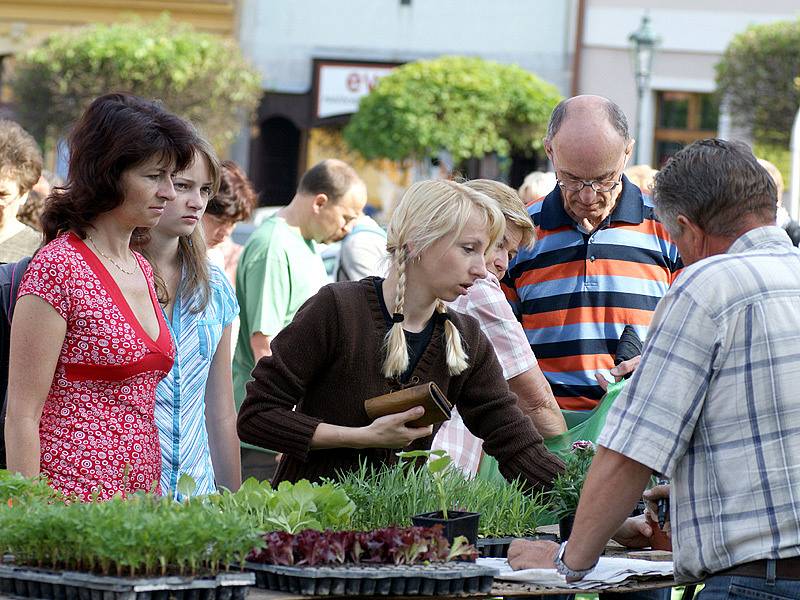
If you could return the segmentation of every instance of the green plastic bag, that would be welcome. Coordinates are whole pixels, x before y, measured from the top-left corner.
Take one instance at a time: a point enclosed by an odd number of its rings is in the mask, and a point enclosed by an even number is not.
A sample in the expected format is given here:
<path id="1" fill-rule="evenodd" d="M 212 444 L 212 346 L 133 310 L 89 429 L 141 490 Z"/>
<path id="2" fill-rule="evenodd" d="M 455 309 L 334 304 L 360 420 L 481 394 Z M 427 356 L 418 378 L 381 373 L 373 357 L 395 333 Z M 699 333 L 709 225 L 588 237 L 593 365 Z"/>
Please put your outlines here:
<path id="1" fill-rule="evenodd" d="M 579 440 L 586 440 L 596 442 L 604 426 L 607 414 L 626 383 L 626 379 L 619 382 L 609 384 L 607 392 L 596 407 L 591 411 L 563 411 L 570 413 L 568 421 L 569 429 L 561 435 L 545 440 L 544 443 L 548 450 L 562 458 L 570 453 L 572 444 Z M 482 458 L 477 477 L 493 481 L 506 481 L 499 470 L 497 461 L 485 453 Z"/>
<path id="2" fill-rule="evenodd" d="M 585 420 L 570 428 L 562 434 L 544 441 L 545 446 L 553 453 L 563 458 L 570 453 L 572 444 L 580 440 L 587 440 L 596 443 L 605 424 L 607 415 L 616 399 L 624 387 L 626 382 L 623 378 L 620 382 L 609 383 L 607 391 L 597 406 L 591 411 L 587 411 Z"/>

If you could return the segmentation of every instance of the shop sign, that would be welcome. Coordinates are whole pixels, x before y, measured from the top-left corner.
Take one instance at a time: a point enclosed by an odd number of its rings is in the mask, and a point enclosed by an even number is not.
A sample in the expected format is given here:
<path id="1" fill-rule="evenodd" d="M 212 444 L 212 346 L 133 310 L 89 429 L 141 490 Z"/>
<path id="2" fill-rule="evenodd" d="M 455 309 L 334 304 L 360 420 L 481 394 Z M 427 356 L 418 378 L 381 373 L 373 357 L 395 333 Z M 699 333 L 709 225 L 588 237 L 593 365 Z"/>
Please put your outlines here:
<path id="1" fill-rule="evenodd" d="M 388 75 L 393 70 L 394 65 L 386 66 L 352 63 L 342 63 L 334 64 L 318 63 L 316 110 L 316 118 L 321 119 L 330 117 L 353 114 L 357 111 L 360 99 L 372 90 L 381 77 Z"/>

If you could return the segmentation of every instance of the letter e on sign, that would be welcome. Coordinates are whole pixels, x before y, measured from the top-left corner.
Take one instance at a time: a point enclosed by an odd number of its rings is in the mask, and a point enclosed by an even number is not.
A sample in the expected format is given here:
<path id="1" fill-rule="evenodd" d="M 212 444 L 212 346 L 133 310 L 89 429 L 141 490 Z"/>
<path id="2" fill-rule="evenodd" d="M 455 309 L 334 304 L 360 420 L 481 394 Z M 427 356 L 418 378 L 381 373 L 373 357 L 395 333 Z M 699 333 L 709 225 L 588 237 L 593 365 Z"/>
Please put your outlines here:
<path id="1" fill-rule="evenodd" d="M 357 72 L 351 72 L 347 77 L 346 81 L 346 85 L 349 91 L 354 93 L 358 92 L 361 85 L 361 78 Z"/>

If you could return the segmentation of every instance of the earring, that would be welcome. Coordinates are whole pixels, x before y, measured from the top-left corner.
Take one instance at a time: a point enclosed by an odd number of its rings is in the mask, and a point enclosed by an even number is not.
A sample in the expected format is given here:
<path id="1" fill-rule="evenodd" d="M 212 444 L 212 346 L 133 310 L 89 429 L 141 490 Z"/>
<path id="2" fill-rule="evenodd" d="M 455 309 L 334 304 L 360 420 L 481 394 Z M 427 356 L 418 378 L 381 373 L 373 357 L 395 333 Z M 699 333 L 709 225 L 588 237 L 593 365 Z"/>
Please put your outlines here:
<path id="1" fill-rule="evenodd" d="M 193 247 L 193 242 L 191 236 L 187 236 L 187 240 L 188 244 L 189 247 Z"/>

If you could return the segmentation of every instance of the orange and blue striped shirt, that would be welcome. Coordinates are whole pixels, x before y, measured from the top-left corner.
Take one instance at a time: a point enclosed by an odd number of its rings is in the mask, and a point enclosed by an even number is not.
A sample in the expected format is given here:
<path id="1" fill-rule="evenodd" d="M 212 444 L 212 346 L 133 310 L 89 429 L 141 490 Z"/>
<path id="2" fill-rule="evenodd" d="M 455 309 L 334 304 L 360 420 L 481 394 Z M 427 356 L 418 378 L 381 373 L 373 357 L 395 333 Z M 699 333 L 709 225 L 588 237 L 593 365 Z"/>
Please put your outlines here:
<path id="1" fill-rule="evenodd" d="M 623 177 L 623 188 L 609 217 L 593 232 L 584 232 L 564 210 L 560 189 L 556 187 L 549 195 L 529 206 L 528 211 L 536 228 L 537 241 L 533 249 L 522 249 L 510 266 L 504 287 L 506 294 L 523 326 L 528 340 L 561 408 L 575 410 L 591 410 L 604 393 L 593 376 L 598 372 L 606 372 L 613 367 L 617 344 L 624 327 L 629 324 L 644 338 L 656 306 L 682 267 L 676 246 L 654 214 L 652 203 L 628 179 Z"/>

